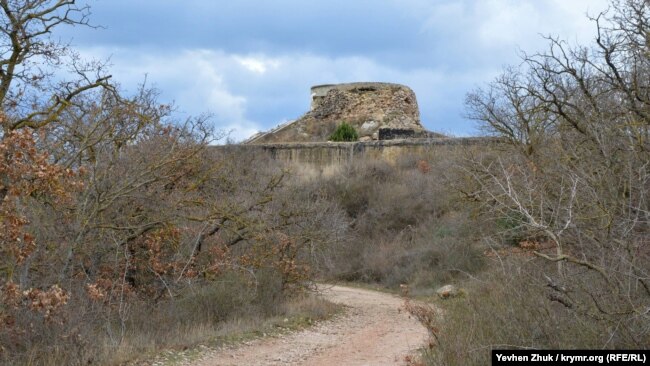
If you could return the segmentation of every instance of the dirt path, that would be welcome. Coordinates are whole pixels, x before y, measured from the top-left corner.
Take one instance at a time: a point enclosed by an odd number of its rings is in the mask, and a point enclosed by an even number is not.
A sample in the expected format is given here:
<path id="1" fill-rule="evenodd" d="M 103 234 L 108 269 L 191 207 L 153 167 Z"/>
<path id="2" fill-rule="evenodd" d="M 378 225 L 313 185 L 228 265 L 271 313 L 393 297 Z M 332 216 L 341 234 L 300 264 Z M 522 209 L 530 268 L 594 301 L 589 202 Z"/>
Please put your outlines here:
<path id="1" fill-rule="evenodd" d="M 196 366 L 255 365 L 333 365 L 337 366 L 350 365 L 405 365 L 405 357 L 427 343 L 427 330 L 416 321 L 400 310 L 403 302 L 400 298 L 380 292 L 340 286 L 323 288 L 323 296 L 330 301 L 343 304 L 349 307 L 345 314 L 332 320 L 321 323 L 309 329 L 276 338 L 260 339 L 235 348 L 212 351 L 192 365 Z"/>

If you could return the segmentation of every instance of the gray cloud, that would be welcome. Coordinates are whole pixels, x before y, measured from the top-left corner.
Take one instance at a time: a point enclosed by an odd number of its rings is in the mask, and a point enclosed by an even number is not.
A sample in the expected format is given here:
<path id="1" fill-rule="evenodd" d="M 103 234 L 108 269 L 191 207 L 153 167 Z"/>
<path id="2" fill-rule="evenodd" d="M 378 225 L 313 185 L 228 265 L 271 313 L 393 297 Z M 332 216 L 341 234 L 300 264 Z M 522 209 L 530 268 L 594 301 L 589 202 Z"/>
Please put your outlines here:
<path id="1" fill-rule="evenodd" d="M 180 111 L 193 114 L 212 111 L 217 126 L 227 129 L 237 128 L 236 137 L 242 137 L 258 129 L 266 129 L 279 122 L 297 117 L 308 108 L 308 87 L 314 84 L 367 80 L 404 83 L 416 90 L 425 124 L 431 129 L 460 134 L 475 133 L 472 123 L 462 119 L 463 98 L 467 91 L 493 78 L 505 64 L 516 63 L 516 49 L 537 50 L 545 45 L 538 34 L 556 34 L 568 39 L 583 42 L 592 37 L 592 26 L 584 17 L 586 10 L 594 12 L 605 7 L 605 0 L 576 0 L 569 2 L 558 0 L 387 0 L 383 1 L 359 0 L 302 1 L 292 0 L 265 1 L 163 0 L 99 0 L 92 2 L 94 21 L 108 28 L 100 30 L 77 28 L 58 33 L 64 40 L 69 38 L 87 54 L 102 58 L 112 55 L 115 78 L 127 87 L 141 81 L 145 74 L 162 90 L 164 99 L 176 101 Z"/>

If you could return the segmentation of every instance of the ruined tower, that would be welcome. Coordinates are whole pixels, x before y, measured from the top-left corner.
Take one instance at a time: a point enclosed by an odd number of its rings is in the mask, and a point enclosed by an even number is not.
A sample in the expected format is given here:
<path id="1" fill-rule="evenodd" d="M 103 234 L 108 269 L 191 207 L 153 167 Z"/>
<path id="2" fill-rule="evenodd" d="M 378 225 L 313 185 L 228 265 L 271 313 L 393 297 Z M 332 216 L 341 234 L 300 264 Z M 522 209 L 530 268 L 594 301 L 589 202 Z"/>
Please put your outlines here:
<path id="1" fill-rule="evenodd" d="M 311 87 L 311 110 L 298 119 L 267 132 L 252 137 L 246 143 L 314 142 L 325 141 L 341 122 L 345 122 L 352 125 L 358 132 L 361 141 L 395 138 L 412 137 L 426 137 L 427 133 L 421 124 L 418 106 L 415 94 L 411 89 L 403 85 L 389 83 L 367 82 L 320 85 Z"/>

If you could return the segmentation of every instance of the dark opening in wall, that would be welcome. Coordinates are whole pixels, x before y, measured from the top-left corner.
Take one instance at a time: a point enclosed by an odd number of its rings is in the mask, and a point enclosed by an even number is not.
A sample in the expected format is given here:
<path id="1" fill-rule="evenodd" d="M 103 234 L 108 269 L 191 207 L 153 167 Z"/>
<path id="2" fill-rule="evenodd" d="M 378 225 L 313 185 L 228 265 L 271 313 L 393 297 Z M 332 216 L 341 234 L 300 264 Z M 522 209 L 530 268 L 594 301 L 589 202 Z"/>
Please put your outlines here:
<path id="1" fill-rule="evenodd" d="M 388 140 L 399 139 L 414 138 L 417 134 L 415 130 L 411 129 L 387 128 L 380 128 L 378 132 L 378 140 Z"/>
<path id="2" fill-rule="evenodd" d="M 377 91 L 377 88 L 373 87 L 362 87 L 360 88 L 352 89 L 353 92 L 363 93 L 364 92 L 368 92 Z"/>

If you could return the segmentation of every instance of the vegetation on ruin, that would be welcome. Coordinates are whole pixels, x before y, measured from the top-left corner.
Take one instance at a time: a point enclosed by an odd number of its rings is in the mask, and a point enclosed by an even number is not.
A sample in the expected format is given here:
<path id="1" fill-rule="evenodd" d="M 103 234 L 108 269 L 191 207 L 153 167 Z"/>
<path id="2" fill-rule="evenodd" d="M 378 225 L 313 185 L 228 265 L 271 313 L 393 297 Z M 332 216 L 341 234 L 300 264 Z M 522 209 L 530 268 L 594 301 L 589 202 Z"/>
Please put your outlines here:
<path id="1" fill-rule="evenodd" d="M 333 133 L 329 137 L 328 141 L 341 142 L 349 142 L 358 140 L 358 134 L 355 128 L 351 125 L 345 122 L 338 125 Z"/>

